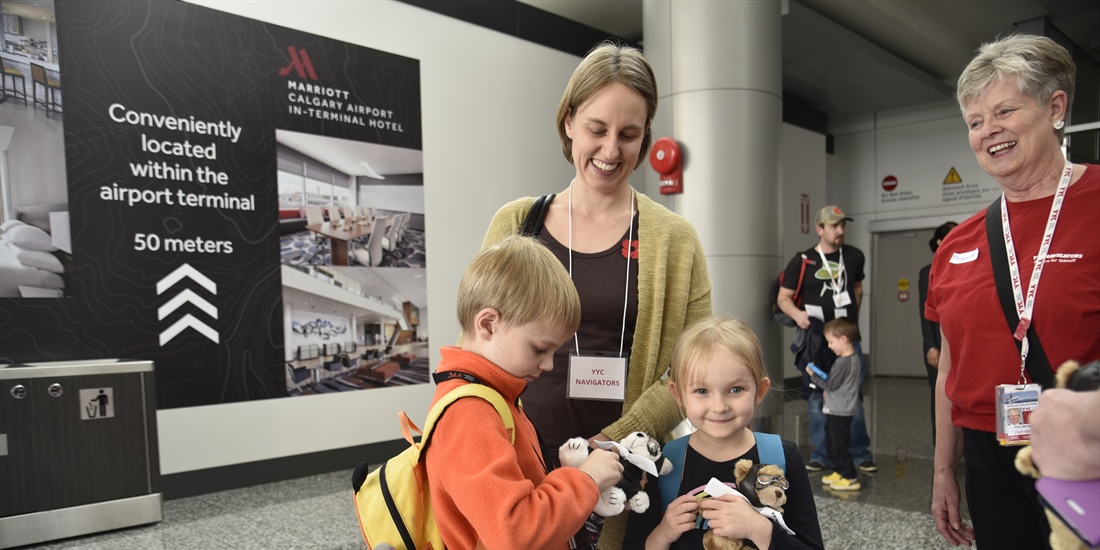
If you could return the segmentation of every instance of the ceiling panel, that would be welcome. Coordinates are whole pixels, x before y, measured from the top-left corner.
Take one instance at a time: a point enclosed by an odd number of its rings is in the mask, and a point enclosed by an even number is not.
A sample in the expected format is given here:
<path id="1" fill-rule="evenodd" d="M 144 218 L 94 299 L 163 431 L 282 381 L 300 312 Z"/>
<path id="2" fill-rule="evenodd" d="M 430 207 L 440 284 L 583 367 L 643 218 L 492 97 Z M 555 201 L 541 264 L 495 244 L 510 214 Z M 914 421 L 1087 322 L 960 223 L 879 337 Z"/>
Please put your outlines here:
<path id="1" fill-rule="evenodd" d="M 1049 16 L 1050 23 L 1090 54 L 1100 60 L 1100 2 L 1086 0 L 789 0 L 787 14 L 783 16 L 782 58 L 784 95 L 815 107 L 833 119 L 868 114 L 880 110 L 906 107 L 951 98 L 954 82 L 981 43 L 1014 32 L 1017 23 Z M 642 0 L 521 0 L 530 5 L 638 43 L 643 43 Z"/>

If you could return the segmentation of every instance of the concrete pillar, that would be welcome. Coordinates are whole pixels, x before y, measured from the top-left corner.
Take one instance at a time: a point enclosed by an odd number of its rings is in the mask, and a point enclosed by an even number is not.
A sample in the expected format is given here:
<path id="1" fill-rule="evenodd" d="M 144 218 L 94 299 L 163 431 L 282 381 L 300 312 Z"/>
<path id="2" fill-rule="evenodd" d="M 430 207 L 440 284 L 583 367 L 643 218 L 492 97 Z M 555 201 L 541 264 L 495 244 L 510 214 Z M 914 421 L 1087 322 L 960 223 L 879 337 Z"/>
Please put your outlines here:
<path id="1" fill-rule="evenodd" d="M 731 315 L 748 323 L 761 340 L 766 365 L 774 386 L 782 383 L 785 358 L 777 355 L 781 333 L 766 307 L 766 292 L 780 265 L 779 181 L 780 142 L 782 121 L 781 0 L 644 0 L 644 50 L 656 73 L 660 97 L 653 138 L 669 136 L 679 141 L 684 157 L 684 193 L 664 198 L 661 202 L 690 221 L 696 229 L 706 252 L 713 289 L 713 308 L 716 313 Z M 757 412 L 755 429 L 782 433 L 782 397 L 777 391 Z M 659 197 L 658 176 L 649 169 L 646 182 L 648 196 Z"/>

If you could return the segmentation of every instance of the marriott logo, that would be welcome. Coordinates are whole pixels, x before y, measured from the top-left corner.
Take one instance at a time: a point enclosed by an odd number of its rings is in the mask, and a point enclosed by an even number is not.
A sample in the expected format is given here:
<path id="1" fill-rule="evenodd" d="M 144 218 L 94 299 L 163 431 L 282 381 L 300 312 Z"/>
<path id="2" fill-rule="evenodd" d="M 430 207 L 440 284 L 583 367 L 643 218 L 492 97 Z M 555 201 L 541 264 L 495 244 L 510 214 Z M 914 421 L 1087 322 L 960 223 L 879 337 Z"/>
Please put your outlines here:
<path id="1" fill-rule="evenodd" d="M 289 75 L 291 71 L 295 71 L 299 78 L 311 80 L 315 81 L 319 80 L 309 57 L 308 52 L 304 49 L 297 49 L 294 45 L 287 46 L 290 58 L 289 64 L 279 70 L 279 76 L 285 76 Z"/>

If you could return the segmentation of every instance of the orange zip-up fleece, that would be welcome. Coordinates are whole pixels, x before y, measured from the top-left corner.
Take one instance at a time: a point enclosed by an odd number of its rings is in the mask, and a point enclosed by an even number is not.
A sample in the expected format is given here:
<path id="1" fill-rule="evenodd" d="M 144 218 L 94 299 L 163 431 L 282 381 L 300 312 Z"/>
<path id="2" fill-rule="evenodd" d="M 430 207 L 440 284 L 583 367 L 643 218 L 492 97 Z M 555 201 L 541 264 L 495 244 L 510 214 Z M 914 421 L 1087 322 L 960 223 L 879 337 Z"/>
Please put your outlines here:
<path id="1" fill-rule="evenodd" d="M 516 404 L 527 382 L 506 372 L 482 356 L 453 347 L 443 347 L 437 372 L 461 371 L 472 375 L 500 393 L 509 404 L 515 423 L 516 438 L 514 447 L 501 418 L 491 404 L 478 398 L 460 399 L 450 406 L 437 423 L 426 453 L 426 464 L 436 522 L 448 550 L 474 550 L 479 540 L 490 550 L 540 549 L 567 548 L 569 539 L 579 531 L 597 502 L 599 489 L 591 477 L 575 468 L 560 468 L 548 474 L 534 427 Z M 468 382 L 456 379 L 440 383 L 433 398 L 433 403 L 452 388 Z"/>

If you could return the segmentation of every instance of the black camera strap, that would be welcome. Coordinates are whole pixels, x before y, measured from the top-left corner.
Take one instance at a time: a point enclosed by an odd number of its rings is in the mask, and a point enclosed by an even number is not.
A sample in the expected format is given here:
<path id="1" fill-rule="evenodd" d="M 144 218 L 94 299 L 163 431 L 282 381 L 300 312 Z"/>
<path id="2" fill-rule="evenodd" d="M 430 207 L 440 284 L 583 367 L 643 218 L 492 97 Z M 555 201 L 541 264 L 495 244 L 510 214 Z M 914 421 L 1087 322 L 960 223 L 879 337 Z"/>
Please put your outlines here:
<path id="1" fill-rule="evenodd" d="M 1000 212 L 1000 196 L 986 210 L 986 227 L 989 251 L 997 294 L 1008 325 L 1010 334 L 1016 330 L 1020 320 L 1015 305 L 1008 266 L 1007 253 L 1003 244 L 1003 227 Z M 1044 389 L 1053 387 L 1055 383 L 1053 369 L 1036 333 L 1035 324 L 1028 326 L 1026 337 L 1029 341 L 1029 350 L 1026 363 L 1026 369 L 1033 382 L 1040 384 Z M 1012 338 L 1019 352 L 1022 345 L 1021 341 Z"/>

